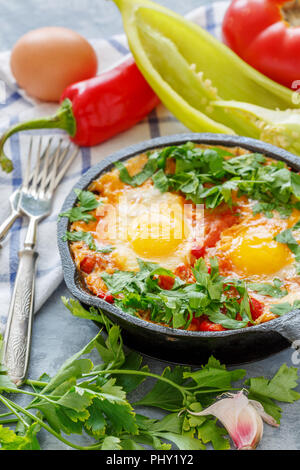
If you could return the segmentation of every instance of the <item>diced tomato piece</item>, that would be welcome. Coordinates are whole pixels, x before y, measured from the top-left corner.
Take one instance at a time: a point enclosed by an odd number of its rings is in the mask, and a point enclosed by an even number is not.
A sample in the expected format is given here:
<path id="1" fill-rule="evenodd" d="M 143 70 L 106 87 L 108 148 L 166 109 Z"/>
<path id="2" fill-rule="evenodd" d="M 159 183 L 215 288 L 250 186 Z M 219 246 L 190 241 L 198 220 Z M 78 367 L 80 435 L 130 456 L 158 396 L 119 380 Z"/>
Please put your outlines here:
<path id="1" fill-rule="evenodd" d="M 261 302 L 254 298 L 250 298 L 250 309 L 252 318 L 254 321 L 258 319 L 263 313 L 264 309 L 264 305 Z"/>
<path id="2" fill-rule="evenodd" d="M 222 325 L 211 322 L 205 315 L 198 318 L 194 318 L 191 323 L 196 327 L 196 331 L 224 331 L 226 330 Z"/>
<path id="3" fill-rule="evenodd" d="M 250 298 L 250 308 L 251 316 L 254 321 L 262 315 L 264 308 L 263 304 L 256 299 L 252 298 Z M 239 312 L 236 316 L 236 320 L 241 321 L 242 321 L 242 318 Z M 252 326 L 252 323 L 250 322 L 249 321 L 248 326 Z"/>
<path id="4" fill-rule="evenodd" d="M 192 283 L 196 281 L 195 280 L 191 267 L 186 265 L 183 263 L 182 263 L 175 269 L 174 274 L 179 277 L 183 281 Z"/>
<path id="5" fill-rule="evenodd" d="M 212 217 L 208 216 L 206 220 L 207 222 L 205 228 L 205 247 L 214 247 L 219 240 L 220 240 L 221 234 L 224 230 L 236 224 L 238 219 L 236 215 L 231 211 L 227 211 L 216 215 L 215 213 Z"/>
<path id="6" fill-rule="evenodd" d="M 205 254 L 206 248 L 203 246 L 196 246 L 191 249 L 191 254 L 196 260 L 200 258 L 203 258 Z"/>
<path id="7" fill-rule="evenodd" d="M 170 290 L 173 288 L 175 281 L 176 280 L 172 277 L 167 275 L 160 275 L 159 278 L 158 284 L 161 289 Z"/>
<path id="8" fill-rule="evenodd" d="M 199 332 L 200 331 L 225 331 L 225 329 L 222 325 L 214 323 L 208 320 L 206 320 L 204 319 L 200 324 Z"/>
<path id="9" fill-rule="evenodd" d="M 96 262 L 96 259 L 92 256 L 87 256 L 81 261 L 80 265 L 80 269 L 87 274 L 90 274 L 93 270 L 95 266 Z"/>
<path id="10" fill-rule="evenodd" d="M 97 298 L 98 297 L 104 300 L 109 303 L 113 304 L 114 302 L 114 297 L 110 294 L 108 294 L 104 292 L 101 292 L 97 294 Z"/>

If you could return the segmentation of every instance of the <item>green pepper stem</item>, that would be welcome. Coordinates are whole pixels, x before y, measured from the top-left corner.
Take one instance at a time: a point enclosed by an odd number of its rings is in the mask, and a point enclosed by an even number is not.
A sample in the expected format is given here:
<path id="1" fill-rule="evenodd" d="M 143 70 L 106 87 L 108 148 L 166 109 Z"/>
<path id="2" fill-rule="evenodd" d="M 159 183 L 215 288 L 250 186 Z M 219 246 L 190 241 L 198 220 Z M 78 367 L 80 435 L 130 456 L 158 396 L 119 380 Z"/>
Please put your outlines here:
<path id="1" fill-rule="evenodd" d="M 35 129 L 61 129 L 67 132 L 72 137 L 74 137 L 76 133 L 76 120 L 72 108 L 72 103 L 69 99 L 65 99 L 58 110 L 53 116 L 41 118 L 22 123 L 18 123 L 6 131 L 0 138 L 0 164 L 3 170 L 8 173 L 13 170 L 13 165 L 10 159 L 4 154 L 4 146 L 9 137 L 18 132 Z"/>

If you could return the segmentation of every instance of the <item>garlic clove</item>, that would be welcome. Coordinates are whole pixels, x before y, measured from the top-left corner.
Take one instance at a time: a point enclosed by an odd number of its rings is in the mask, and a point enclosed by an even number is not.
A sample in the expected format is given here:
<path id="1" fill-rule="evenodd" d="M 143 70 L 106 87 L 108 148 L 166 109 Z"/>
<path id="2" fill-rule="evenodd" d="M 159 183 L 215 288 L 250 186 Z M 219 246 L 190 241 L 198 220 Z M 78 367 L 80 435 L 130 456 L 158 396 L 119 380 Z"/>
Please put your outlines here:
<path id="1" fill-rule="evenodd" d="M 228 394 L 226 398 L 222 398 L 209 407 L 197 413 L 189 411 L 189 413 L 198 416 L 213 415 L 224 425 L 232 439 L 237 449 L 255 449 L 262 437 L 263 433 L 263 419 L 269 424 L 273 426 L 278 426 L 275 420 L 265 412 L 261 404 L 254 400 L 249 400 L 242 390 L 235 394 Z"/>

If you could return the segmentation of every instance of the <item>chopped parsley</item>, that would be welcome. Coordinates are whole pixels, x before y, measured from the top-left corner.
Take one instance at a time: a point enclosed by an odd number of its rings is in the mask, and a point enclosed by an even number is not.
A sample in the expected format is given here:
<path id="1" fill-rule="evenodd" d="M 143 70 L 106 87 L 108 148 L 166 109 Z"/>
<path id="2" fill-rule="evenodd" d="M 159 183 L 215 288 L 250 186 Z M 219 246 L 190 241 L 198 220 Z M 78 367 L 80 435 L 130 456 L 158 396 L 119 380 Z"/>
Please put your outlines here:
<path id="1" fill-rule="evenodd" d="M 297 222 L 291 229 L 287 229 L 279 233 L 275 238 L 276 241 L 287 245 L 287 246 L 294 255 L 295 256 L 296 266 L 296 272 L 299 276 L 300 272 L 300 246 L 295 238 L 294 239 L 293 231 L 296 231 L 300 229 L 300 222 Z"/>
<path id="2" fill-rule="evenodd" d="M 80 231 L 76 231 L 70 232 L 68 230 L 62 238 L 63 241 L 70 241 L 74 242 L 79 241 L 83 241 L 91 250 L 96 251 L 97 249 L 94 239 L 91 233 L 90 232 Z"/>
<path id="3" fill-rule="evenodd" d="M 276 304 L 273 304 L 271 307 L 270 311 L 276 315 L 281 316 L 293 310 L 298 309 L 300 308 L 300 300 L 296 300 L 293 304 L 291 304 L 288 302 Z"/>
<path id="4" fill-rule="evenodd" d="M 188 328 L 194 316 L 197 318 L 205 314 L 212 322 L 221 324 L 224 328 L 233 329 L 241 328 L 254 321 L 251 316 L 249 298 L 246 286 L 242 282 L 236 283 L 223 277 L 219 273 L 217 260 L 213 258 L 211 262 L 211 270 L 210 274 L 203 259 L 199 259 L 193 269 L 196 282 L 192 284 L 187 284 L 169 270 L 162 268 L 156 264 L 139 260 L 139 272 L 116 271 L 112 274 L 104 273 L 101 276 L 111 294 L 115 295 L 115 304 L 128 313 L 135 315 L 137 311 L 148 312 L 150 316 L 150 320 L 157 323 L 163 323 L 175 328 Z M 159 278 L 162 274 L 174 278 L 174 285 L 169 291 L 159 286 Z M 233 286 L 236 290 L 235 297 L 228 297 L 224 292 Z M 241 315 L 241 320 L 236 320 L 237 314 Z"/>
<path id="5" fill-rule="evenodd" d="M 197 204 L 205 204 L 206 208 L 213 209 L 223 203 L 231 207 L 233 203 L 232 196 L 233 191 L 237 191 L 238 197 L 244 195 L 257 202 L 253 209 L 255 213 L 261 212 L 271 218 L 275 210 L 283 217 L 288 217 L 294 207 L 298 207 L 300 198 L 300 175 L 291 172 L 283 162 L 277 161 L 267 164 L 267 160 L 263 155 L 255 153 L 236 156 L 225 150 L 217 148 L 204 149 L 196 147 L 192 142 L 183 145 L 167 147 L 162 150 L 157 150 L 150 154 L 147 162 L 142 170 L 134 176 L 130 176 L 124 164 L 120 162 L 115 163 L 120 173 L 120 179 L 125 183 L 135 187 L 144 183 L 148 178 L 152 178 L 154 186 L 162 192 L 171 191 L 178 191 L 184 194 L 186 198 Z M 173 159 L 175 163 L 175 173 L 167 173 L 167 159 Z"/>
<path id="6" fill-rule="evenodd" d="M 89 213 L 91 211 L 95 209 L 99 206 L 100 202 L 96 199 L 95 194 L 89 191 L 84 191 L 77 189 L 73 189 L 78 198 L 78 206 L 74 207 L 63 213 L 59 214 L 59 217 L 67 217 L 71 223 L 78 221 L 82 221 L 88 224 L 90 221 L 94 221 L 97 219 L 93 215 Z"/>
<path id="7" fill-rule="evenodd" d="M 113 246 L 109 245 L 105 245 L 101 248 L 97 248 L 95 241 L 91 233 L 90 232 L 78 231 L 69 232 L 67 231 L 65 235 L 62 237 L 63 241 L 70 241 L 74 242 L 79 241 L 83 241 L 89 248 L 89 249 L 98 253 L 104 254 L 108 254 L 112 252 L 115 248 Z"/>
<path id="8" fill-rule="evenodd" d="M 279 279 L 274 279 L 273 281 L 273 285 L 268 283 L 257 283 L 251 282 L 247 283 L 247 288 L 250 290 L 260 294 L 276 298 L 281 298 L 287 295 L 288 291 L 284 288 L 282 288 L 282 281 Z"/>
<path id="9" fill-rule="evenodd" d="M 112 251 L 116 248 L 110 245 L 106 245 L 101 248 L 96 249 L 97 253 L 108 254 L 112 252 Z"/>

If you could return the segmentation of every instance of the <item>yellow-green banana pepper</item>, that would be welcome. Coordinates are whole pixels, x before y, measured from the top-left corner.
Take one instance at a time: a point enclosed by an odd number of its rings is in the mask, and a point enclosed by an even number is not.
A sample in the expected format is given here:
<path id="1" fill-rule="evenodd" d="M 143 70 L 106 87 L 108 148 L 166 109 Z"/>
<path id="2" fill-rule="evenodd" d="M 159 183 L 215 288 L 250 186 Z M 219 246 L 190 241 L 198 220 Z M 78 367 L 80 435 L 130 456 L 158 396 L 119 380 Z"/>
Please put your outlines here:
<path id="1" fill-rule="evenodd" d="M 278 145 L 300 155 L 300 146 L 297 141 L 300 134 L 300 110 L 290 108 L 299 108 L 293 101 L 293 92 L 266 77 L 248 65 L 227 47 L 212 36 L 205 30 L 168 9 L 148 0 L 114 0 L 121 13 L 130 48 L 141 71 L 148 82 L 164 104 L 182 123 L 195 132 L 217 132 L 229 134 L 239 134 L 261 139 Z"/>

